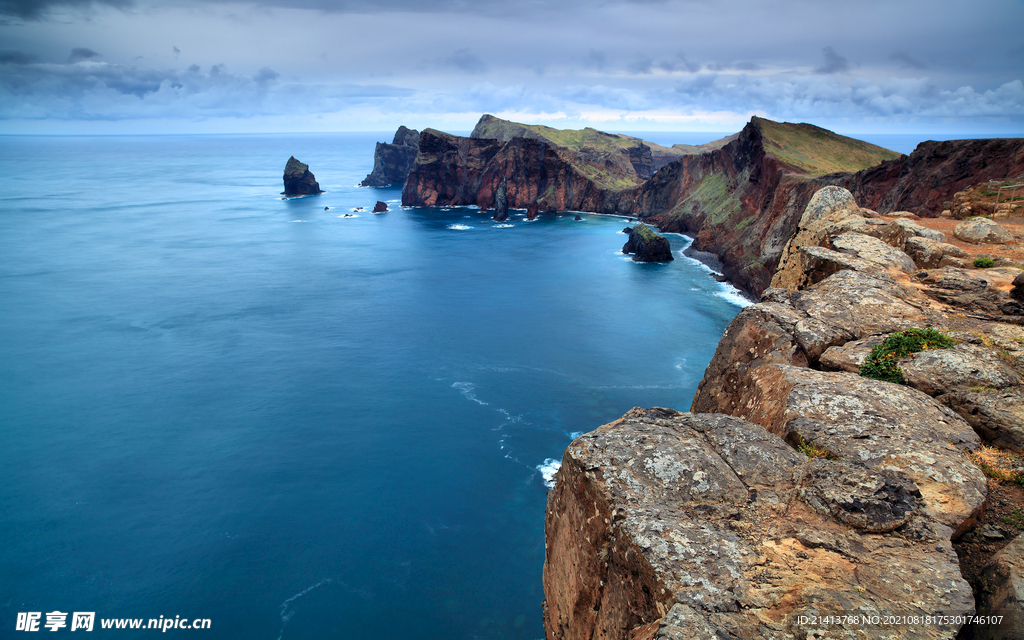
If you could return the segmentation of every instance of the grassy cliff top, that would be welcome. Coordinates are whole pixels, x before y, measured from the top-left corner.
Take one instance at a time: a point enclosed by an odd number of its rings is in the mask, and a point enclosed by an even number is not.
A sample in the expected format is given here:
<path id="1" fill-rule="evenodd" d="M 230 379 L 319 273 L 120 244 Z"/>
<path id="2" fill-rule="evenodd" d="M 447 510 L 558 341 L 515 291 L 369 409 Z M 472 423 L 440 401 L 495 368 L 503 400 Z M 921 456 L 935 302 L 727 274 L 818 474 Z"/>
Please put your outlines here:
<path id="1" fill-rule="evenodd" d="M 751 123 L 761 132 L 766 151 L 793 169 L 797 173 L 809 176 L 819 176 L 839 172 L 855 172 L 878 164 L 883 161 L 899 158 L 901 154 L 869 143 L 836 134 L 823 128 L 808 124 L 780 123 L 753 116 Z"/>
<path id="2" fill-rule="evenodd" d="M 702 145 L 690 145 L 678 144 L 668 147 L 623 134 L 610 134 L 589 127 L 578 130 L 567 129 L 562 130 L 542 125 L 521 124 L 501 119 L 486 113 L 481 117 L 470 137 L 498 139 L 504 142 L 513 137 L 522 137 L 546 140 L 551 143 L 575 151 L 579 151 L 585 148 L 608 152 L 623 151 L 642 143 L 650 148 L 655 155 L 680 156 L 718 149 L 739 135 L 738 134 Z"/>

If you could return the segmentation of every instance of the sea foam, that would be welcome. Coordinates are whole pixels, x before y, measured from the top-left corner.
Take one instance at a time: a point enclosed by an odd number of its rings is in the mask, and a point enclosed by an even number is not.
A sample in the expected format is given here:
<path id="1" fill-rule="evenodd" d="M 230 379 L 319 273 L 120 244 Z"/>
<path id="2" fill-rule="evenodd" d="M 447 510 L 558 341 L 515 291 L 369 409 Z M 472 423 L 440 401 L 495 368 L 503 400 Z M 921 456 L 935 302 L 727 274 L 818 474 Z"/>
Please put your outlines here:
<path id="1" fill-rule="evenodd" d="M 552 458 L 546 458 L 542 464 L 536 466 L 536 469 L 541 473 L 545 486 L 550 489 L 555 487 L 555 475 L 561 465 L 560 461 Z"/>

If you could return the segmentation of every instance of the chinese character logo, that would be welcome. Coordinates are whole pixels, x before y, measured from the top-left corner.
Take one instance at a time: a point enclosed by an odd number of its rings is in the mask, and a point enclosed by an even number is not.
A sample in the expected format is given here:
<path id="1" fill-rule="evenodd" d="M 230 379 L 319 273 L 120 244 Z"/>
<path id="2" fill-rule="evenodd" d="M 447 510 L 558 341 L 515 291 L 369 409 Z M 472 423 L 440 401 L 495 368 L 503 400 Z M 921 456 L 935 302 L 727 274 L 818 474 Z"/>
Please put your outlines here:
<path id="1" fill-rule="evenodd" d="M 75 631 L 79 629 L 92 632 L 95 618 L 95 612 L 73 612 L 71 631 Z"/>

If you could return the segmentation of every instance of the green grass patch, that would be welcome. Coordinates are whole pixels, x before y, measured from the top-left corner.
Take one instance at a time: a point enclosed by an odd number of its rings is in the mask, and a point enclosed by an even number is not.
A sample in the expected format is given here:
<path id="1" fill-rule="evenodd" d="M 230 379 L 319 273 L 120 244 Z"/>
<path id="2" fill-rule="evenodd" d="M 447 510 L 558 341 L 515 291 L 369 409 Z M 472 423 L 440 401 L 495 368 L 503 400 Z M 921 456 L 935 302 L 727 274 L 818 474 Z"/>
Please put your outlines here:
<path id="1" fill-rule="evenodd" d="M 957 342 L 932 328 L 918 329 L 914 328 L 892 334 L 881 343 L 873 348 L 859 369 L 859 374 L 863 377 L 899 384 L 905 384 L 904 377 L 898 366 L 898 360 L 907 355 L 929 349 L 949 348 Z"/>
<path id="2" fill-rule="evenodd" d="M 994 262 L 992 259 L 983 257 L 978 257 L 973 260 L 973 266 L 980 268 L 990 268 L 994 266 Z"/>
<path id="3" fill-rule="evenodd" d="M 1024 513 L 1019 509 L 1014 509 L 1009 516 L 1003 516 L 1000 520 L 1004 523 L 1013 526 L 1019 530 L 1024 530 Z"/>
<path id="4" fill-rule="evenodd" d="M 805 455 L 809 458 L 822 458 L 832 460 L 838 460 L 837 456 L 827 449 L 808 442 L 801 438 L 798 442 L 796 449 Z"/>
<path id="5" fill-rule="evenodd" d="M 800 173 L 810 176 L 819 176 L 837 172 L 855 172 L 878 164 L 883 161 L 899 158 L 900 154 L 869 143 L 839 135 L 825 129 L 808 124 L 781 123 L 755 117 L 753 121 L 761 131 L 766 150 L 771 154 Z"/>

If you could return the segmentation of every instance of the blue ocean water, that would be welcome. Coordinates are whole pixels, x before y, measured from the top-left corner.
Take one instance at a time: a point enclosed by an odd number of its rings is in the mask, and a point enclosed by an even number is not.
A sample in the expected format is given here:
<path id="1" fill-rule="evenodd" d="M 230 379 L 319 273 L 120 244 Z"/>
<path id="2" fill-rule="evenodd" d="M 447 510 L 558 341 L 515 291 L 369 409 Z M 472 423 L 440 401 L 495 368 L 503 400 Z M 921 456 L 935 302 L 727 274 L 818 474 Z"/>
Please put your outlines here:
<path id="1" fill-rule="evenodd" d="M 541 619 L 545 479 L 574 435 L 607 423 L 636 405 L 687 408 L 723 329 L 739 309 L 739 299 L 692 260 L 640 265 L 621 255 L 623 219 L 584 214 L 581 223 L 568 214 L 527 222 L 519 215 L 500 228 L 473 209 L 401 209 L 399 189 L 363 189 L 353 186 L 371 169 L 374 142 L 385 135 L 335 134 L 286 136 L 0 137 L 0 490 L 0 636 L 13 635 L 17 612 L 94 611 L 98 618 L 210 618 L 209 638 L 539 639 Z M 289 154 L 309 163 L 326 194 L 282 201 L 281 174 Z M 101 631 L 97 637 L 150 638 L 154 631 Z M 368 213 L 377 199 L 389 201 L 391 212 Z M 677 253 L 688 240 L 671 235 Z"/>

